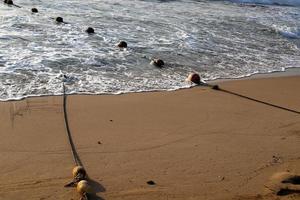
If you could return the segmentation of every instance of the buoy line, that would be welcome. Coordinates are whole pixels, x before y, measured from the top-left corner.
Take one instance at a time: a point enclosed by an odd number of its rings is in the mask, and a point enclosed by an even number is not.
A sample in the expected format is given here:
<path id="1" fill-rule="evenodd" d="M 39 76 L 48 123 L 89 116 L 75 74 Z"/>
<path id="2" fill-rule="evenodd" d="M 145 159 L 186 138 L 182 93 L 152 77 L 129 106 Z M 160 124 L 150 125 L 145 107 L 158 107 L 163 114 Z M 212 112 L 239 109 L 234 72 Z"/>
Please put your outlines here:
<path id="1" fill-rule="evenodd" d="M 150 62 L 149 64 L 154 66 L 158 68 L 163 68 L 165 64 L 165 63 L 162 59 L 158 58 L 153 58 L 146 56 L 143 57 L 146 58 L 150 60 Z M 48 17 L 45 15 L 44 15 L 46 18 L 54 20 L 56 23 L 61 24 L 70 24 L 72 23 L 65 22 L 63 18 L 61 17 L 55 17 L 57 18 L 52 17 Z M 21 6 L 14 4 L 12 0 L 4 0 L 4 4 L 6 4 L 9 6 L 14 6 L 18 8 L 24 12 L 28 12 L 27 10 L 23 10 Z M 127 49 L 127 42 L 126 42 L 122 40 L 115 44 L 115 46 L 122 50 L 123 49 Z M 84 31 L 90 35 L 95 33 L 95 32 L 94 28 L 90 27 L 89 27 Z M 39 13 L 39 11 L 38 9 L 34 7 L 35 8 L 31 8 L 31 13 L 34 14 Z M 77 26 L 73 24 L 73 25 L 77 27 Z"/>
<path id="2" fill-rule="evenodd" d="M 234 92 L 224 89 L 220 88 L 218 85 L 214 85 L 206 84 L 204 85 L 207 86 L 215 90 L 219 91 L 233 95 L 246 99 L 259 103 L 272 107 L 276 108 L 290 112 L 298 114 L 300 114 L 300 112 L 296 110 L 291 109 L 277 105 L 260 100 L 250 97 Z"/>
<path id="3" fill-rule="evenodd" d="M 21 6 L 14 4 L 15 3 L 11 0 L 4 0 L 3 3 L 9 5 L 10 6 L 14 6 L 18 8 L 21 8 Z"/>
<path id="4" fill-rule="evenodd" d="M 214 85 L 207 83 L 201 79 L 200 75 L 196 73 L 190 73 L 186 81 L 192 83 L 190 84 L 195 84 L 198 86 L 205 86 L 217 91 L 221 91 L 225 93 L 229 94 L 242 98 L 249 100 L 266 105 L 272 107 L 276 108 L 290 112 L 298 114 L 300 114 L 300 111 L 295 110 L 291 109 L 281 106 L 270 103 L 260 100 L 247 96 L 234 92 L 222 88 L 221 89 L 219 85 Z"/>
<path id="5" fill-rule="evenodd" d="M 72 137 L 68 121 L 67 108 L 67 97 L 65 83 L 63 83 L 63 108 L 64 120 L 66 131 L 68 138 L 69 144 L 70 144 L 73 157 L 74 162 L 76 166 L 82 166 L 82 164 L 76 150 Z"/>
<path id="6" fill-rule="evenodd" d="M 21 6 L 14 4 L 12 0 L 4 0 L 4 2 L 2 2 L 8 6 L 14 6 L 21 9 L 19 10 L 21 11 L 28 14 L 28 13 L 35 14 L 41 14 L 37 8 L 33 7 L 30 11 L 28 10 L 24 10 Z M 58 24 L 70 24 L 74 26 L 75 27 L 79 27 L 74 24 L 67 22 L 65 22 L 63 18 L 59 16 L 57 17 L 49 17 L 49 16 L 45 14 L 42 16 L 46 19 L 50 19 L 57 23 Z M 90 27 L 88 27 L 85 31 L 86 33 L 91 34 L 95 33 L 95 32 L 94 28 Z"/>
<path id="7" fill-rule="evenodd" d="M 68 121 L 67 108 L 67 97 L 65 84 L 63 81 L 63 106 L 64 122 L 68 139 L 71 149 L 74 162 L 75 166 L 72 171 L 73 179 L 70 183 L 66 184 L 65 187 L 76 187 L 77 191 L 81 196 L 81 200 L 88 200 L 88 194 L 89 194 L 93 193 L 92 188 L 89 183 L 88 180 L 88 176 L 86 171 L 83 166 L 75 147 L 71 133 Z"/>

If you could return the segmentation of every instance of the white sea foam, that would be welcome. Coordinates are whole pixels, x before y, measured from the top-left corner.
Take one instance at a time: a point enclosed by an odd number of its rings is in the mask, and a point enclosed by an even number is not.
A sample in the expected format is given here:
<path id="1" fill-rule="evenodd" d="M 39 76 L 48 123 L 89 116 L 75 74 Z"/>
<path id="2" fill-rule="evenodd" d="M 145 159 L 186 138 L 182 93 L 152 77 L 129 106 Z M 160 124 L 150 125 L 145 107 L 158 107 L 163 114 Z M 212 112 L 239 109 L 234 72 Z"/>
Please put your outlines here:
<path id="1" fill-rule="evenodd" d="M 300 28 L 296 27 L 280 26 L 273 25 L 272 27 L 273 27 L 275 31 L 276 31 L 282 35 L 288 38 L 295 39 L 300 39 Z"/>
<path id="2" fill-rule="evenodd" d="M 263 73 L 285 69 L 291 67 L 300 67 L 300 51 L 297 47 L 299 40 L 300 14 L 297 7 L 286 7 L 276 6 L 260 7 L 242 6 L 238 4 L 219 1 L 137 1 L 125 0 L 97 1 L 93 0 L 81 1 L 76 0 L 62 1 L 57 0 L 33 2 L 29 0 L 25 0 L 20 3 L 24 8 L 18 9 L 0 4 L 0 12 L 2 16 L 0 23 L 0 100 L 23 98 L 27 96 L 57 95 L 62 93 L 62 81 L 63 74 L 67 75 L 68 84 L 67 93 L 104 94 L 118 94 L 132 92 L 167 90 L 175 90 L 191 86 L 184 81 L 190 72 L 199 72 L 204 80 L 211 80 L 219 78 L 237 78 L 256 73 Z M 162 58 L 166 64 L 165 68 L 159 69 L 149 64 L 152 58 Z M 127 41 L 129 47 L 125 50 L 120 50 L 114 46 L 121 40 Z M 97 32 L 93 35 L 88 35 L 83 31 L 89 26 L 93 26 Z M 41 14 L 33 15 L 27 9 L 38 5 Z M 53 19 L 57 16 L 63 16 L 67 24 L 56 24 Z"/>

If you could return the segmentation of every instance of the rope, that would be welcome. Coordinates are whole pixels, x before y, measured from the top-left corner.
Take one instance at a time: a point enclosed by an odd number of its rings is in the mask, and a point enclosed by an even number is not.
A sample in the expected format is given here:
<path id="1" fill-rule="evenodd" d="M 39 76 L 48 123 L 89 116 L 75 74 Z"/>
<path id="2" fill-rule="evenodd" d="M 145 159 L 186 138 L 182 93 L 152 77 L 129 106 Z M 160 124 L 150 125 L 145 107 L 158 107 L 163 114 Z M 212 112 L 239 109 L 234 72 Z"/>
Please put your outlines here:
<path id="1" fill-rule="evenodd" d="M 224 89 L 221 88 L 217 85 L 213 85 L 205 84 L 205 85 L 210 87 L 215 90 L 221 91 L 232 95 L 238 96 L 238 97 L 246 99 L 263 104 L 269 106 L 273 107 L 290 112 L 298 114 L 300 114 L 300 112 L 296 110 L 291 109 L 277 105 L 263 101 L 256 99 L 243 95 L 237 93 Z"/>
<path id="2" fill-rule="evenodd" d="M 71 146 L 72 153 L 74 162 L 76 166 L 83 166 L 81 161 L 76 150 L 72 137 L 68 121 L 67 108 L 67 97 L 65 85 L 63 82 L 63 106 L 64 120 L 67 134 L 70 146 Z"/>
<path id="3" fill-rule="evenodd" d="M 68 139 L 70 145 L 74 163 L 77 166 L 83 167 L 82 163 L 76 150 L 71 133 L 69 124 L 68 120 L 67 109 L 67 98 L 66 89 L 64 81 L 62 82 L 63 92 L 63 106 L 64 122 Z M 79 184 L 81 180 L 88 180 L 88 175 L 87 175 L 85 170 L 83 168 L 83 171 L 79 172 L 78 170 L 78 174 L 74 177 L 73 181 L 65 185 L 65 187 L 72 187 L 77 186 L 78 182 Z M 88 186 L 83 186 L 86 188 L 82 188 L 81 199 L 82 200 L 89 200 L 88 189 L 90 186 L 86 185 Z M 21 8 L 21 6 L 19 6 L 13 3 L 13 1 L 5 0 L 4 3 L 8 5 L 14 6 L 18 8 Z M 63 23 L 67 24 L 62 20 Z M 66 78 L 65 75 L 64 78 Z"/>
<path id="4" fill-rule="evenodd" d="M 71 148 L 74 162 L 76 166 L 83 166 L 75 147 L 72 137 L 68 121 L 67 110 L 67 99 L 66 88 L 64 82 L 63 83 L 63 104 L 64 120 L 67 134 L 68 138 Z M 85 170 L 84 169 L 84 173 L 78 173 L 71 182 L 65 185 L 65 187 L 76 187 L 78 183 L 82 180 L 88 180 L 88 175 L 87 175 Z M 88 191 L 82 192 L 80 200 L 89 200 L 89 196 L 87 192 Z"/>
<path id="5" fill-rule="evenodd" d="M 14 4 L 12 5 L 16 6 L 14 7 L 21 8 L 21 6 Z"/>

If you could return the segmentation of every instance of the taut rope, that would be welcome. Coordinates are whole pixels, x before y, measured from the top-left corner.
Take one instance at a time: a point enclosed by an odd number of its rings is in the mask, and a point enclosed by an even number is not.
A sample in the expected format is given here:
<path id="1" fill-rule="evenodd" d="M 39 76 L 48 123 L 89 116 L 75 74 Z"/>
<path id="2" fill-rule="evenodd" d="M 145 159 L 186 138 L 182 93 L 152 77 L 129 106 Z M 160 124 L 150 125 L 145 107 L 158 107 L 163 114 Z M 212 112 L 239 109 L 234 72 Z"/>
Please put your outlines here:
<path id="1" fill-rule="evenodd" d="M 243 95 L 237 93 L 224 89 L 220 88 L 218 85 L 214 85 L 206 84 L 205 85 L 210 87 L 215 90 L 220 91 L 233 95 L 246 99 L 263 104 L 269 106 L 273 107 L 290 112 L 298 114 L 300 114 L 300 112 L 296 110 L 291 109 L 277 105 L 263 101 L 256 99 Z"/>
<path id="2" fill-rule="evenodd" d="M 67 108 L 67 97 L 65 84 L 63 82 L 63 105 L 64 121 L 68 138 L 72 153 L 74 162 L 76 166 L 82 166 L 82 163 L 79 157 L 74 144 L 71 133 L 68 121 Z"/>

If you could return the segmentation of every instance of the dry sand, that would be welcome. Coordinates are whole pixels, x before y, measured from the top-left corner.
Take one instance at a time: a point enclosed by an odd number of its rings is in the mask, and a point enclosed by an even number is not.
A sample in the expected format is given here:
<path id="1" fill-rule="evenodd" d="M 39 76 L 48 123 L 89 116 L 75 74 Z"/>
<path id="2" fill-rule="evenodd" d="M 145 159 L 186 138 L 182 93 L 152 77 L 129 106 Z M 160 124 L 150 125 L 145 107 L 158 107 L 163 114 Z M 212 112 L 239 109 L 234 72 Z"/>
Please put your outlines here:
<path id="1" fill-rule="evenodd" d="M 72 135 L 80 157 L 91 178 L 95 181 L 93 185 L 97 191 L 97 199 L 153 200 L 168 199 L 198 200 L 205 199 L 300 199 L 300 193 L 279 197 L 266 193 L 266 187 L 270 177 L 275 173 L 288 170 L 293 173 L 300 174 L 300 115 L 245 99 L 205 87 L 194 88 L 172 92 L 160 92 L 117 95 L 113 96 L 109 95 L 73 95 L 68 97 L 68 114 Z M 28 98 L 21 101 L 0 102 L 0 165 L 1 169 L 0 184 L 0 200 L 80 199 L 73 188 L 66 189 L 62 186 L 72 179 L 71 174 L 73 162 L 65 130 L 62 105 L 62 97 L 48 97 Z M 223 88 L 294 110 L 300 111 L 300 76 L 231 81 L 218 84 Z M 156 184 L 151 186 L 146 183 L 151 180 Z"/>

